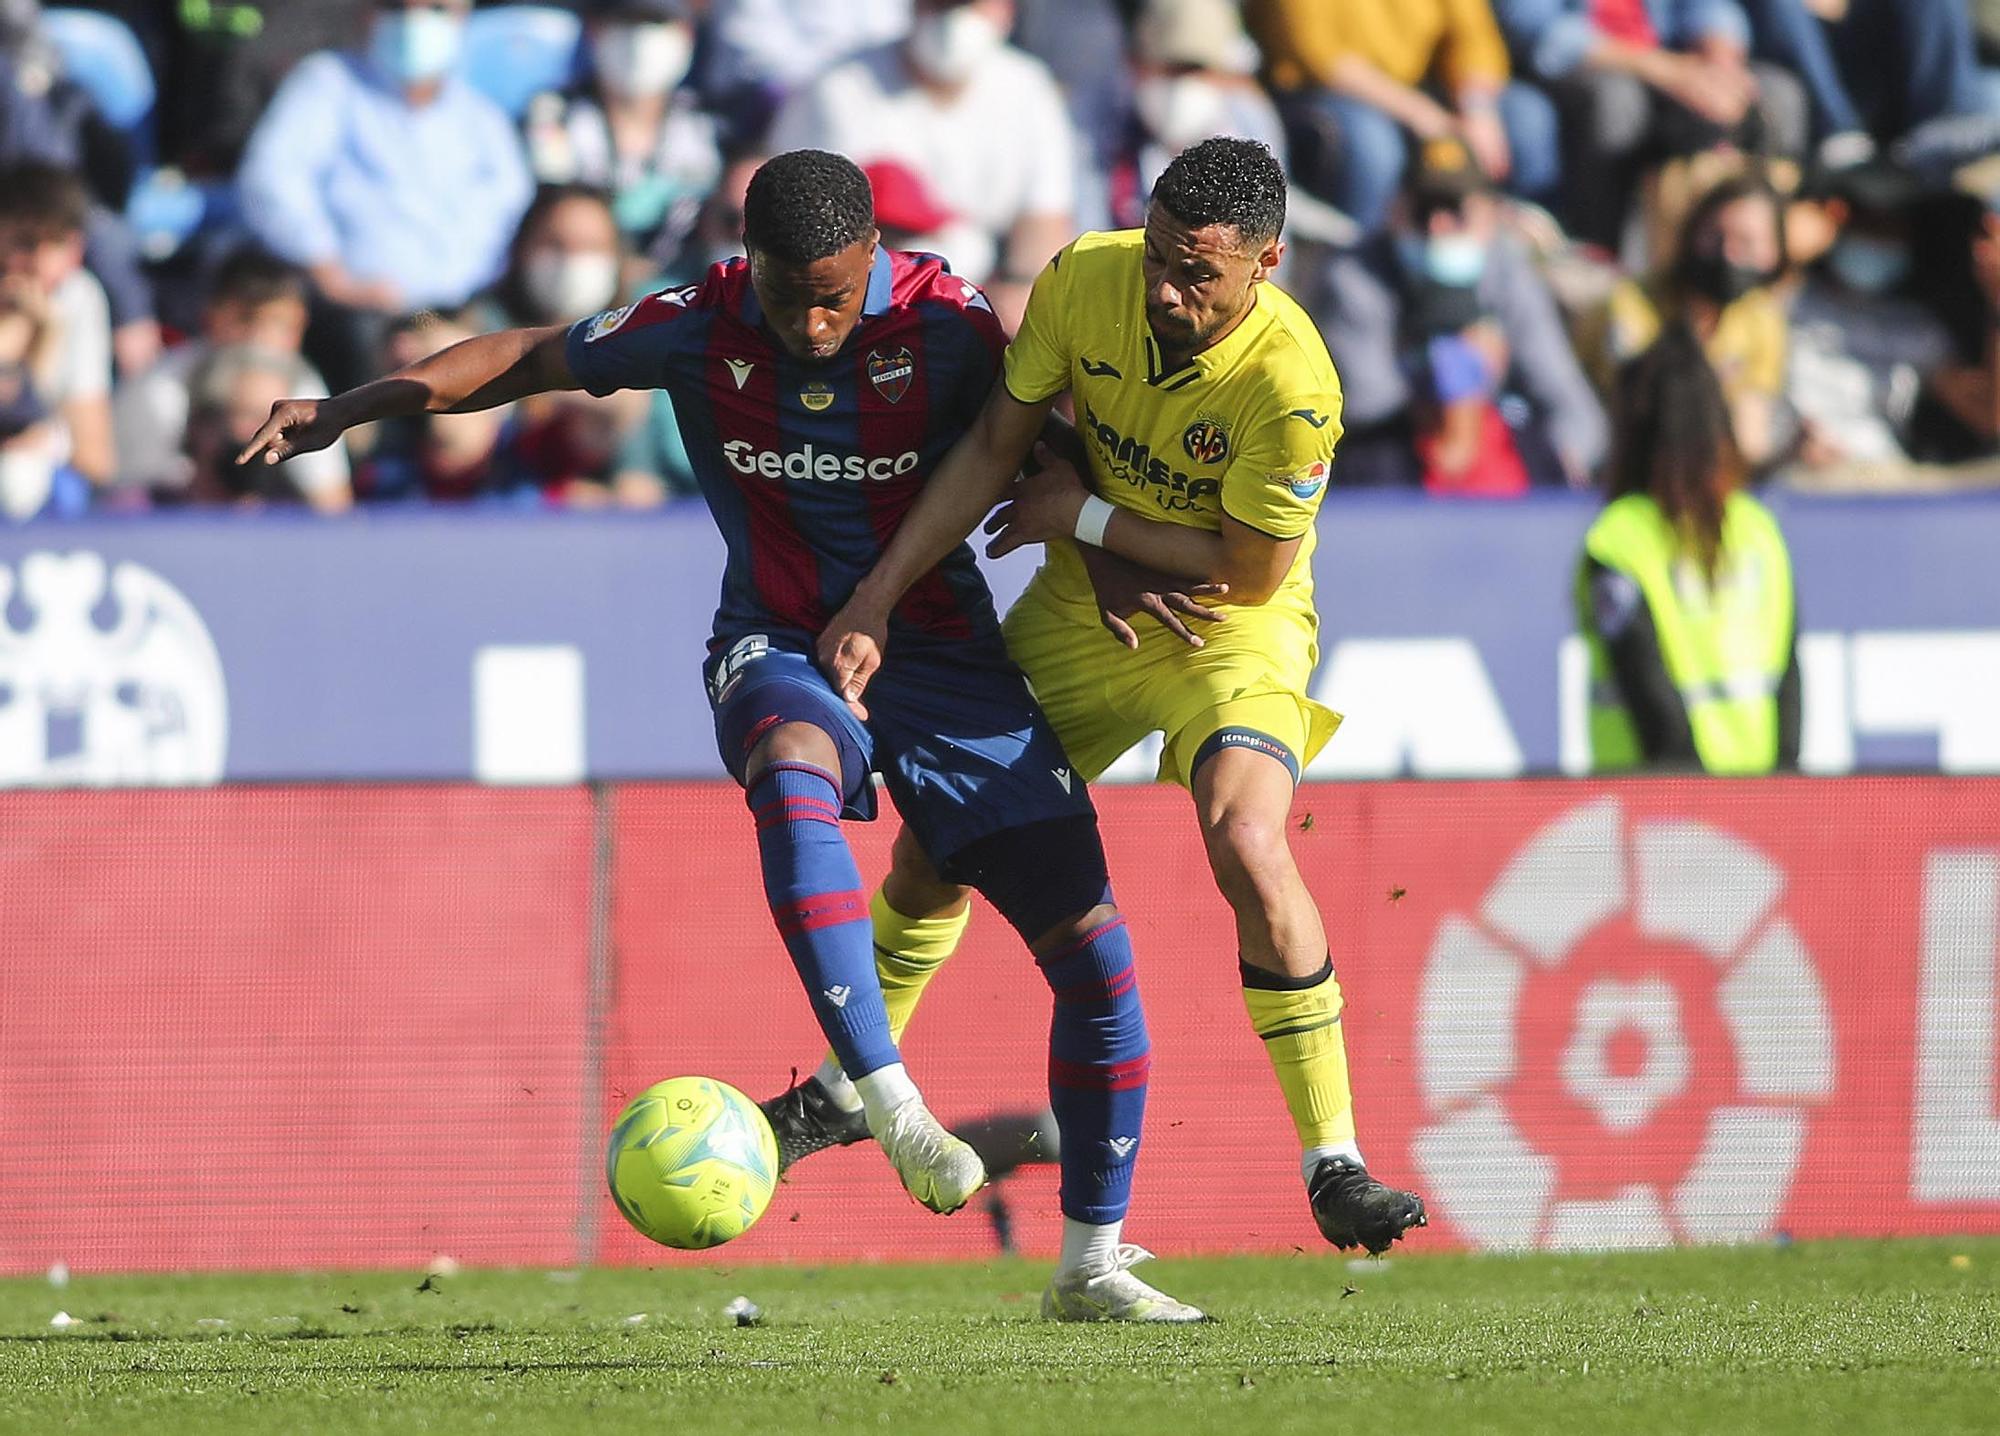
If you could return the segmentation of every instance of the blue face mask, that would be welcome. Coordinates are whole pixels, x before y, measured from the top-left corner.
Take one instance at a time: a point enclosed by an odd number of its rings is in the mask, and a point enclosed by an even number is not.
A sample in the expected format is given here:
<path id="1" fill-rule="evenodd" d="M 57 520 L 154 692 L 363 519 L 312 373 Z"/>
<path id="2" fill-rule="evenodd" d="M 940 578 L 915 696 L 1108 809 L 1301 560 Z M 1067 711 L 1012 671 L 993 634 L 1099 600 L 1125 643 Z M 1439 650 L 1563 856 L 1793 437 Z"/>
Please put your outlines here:
<path id="1" fill-rule="evenodd" d="M 392 11 L 376 15 L 372 24 L 369 51 L 371 62 L 385 77 L 399 84 L 416 84 L 437 80 L 454 68 L 462 51 L 463 21 L 459 15 L 434 9 Z"/>
<path id="2" fill-rule="evenodd" d="M 1453 234 L 1427 238 L 1404 233 L 1396 239 L 1398 256 L 1406 271 L 1441 286 L 1451 288 L 1471 288 L 1483 277 L 1487 256 L 1485 244 L 1470 234 Z"/>
<path id="3" fill-rule="evenodd" d="M 1851 235 L 1839 239 L 1828 255 L 1828 263 L 1833 272 L 1846 287 L 1863 294 L 1882 294 L 1894 289 L 1906 279 L 1912 269 L 1912 259 L 1907 246 L 1896 242 L 1859 235 Z"/>

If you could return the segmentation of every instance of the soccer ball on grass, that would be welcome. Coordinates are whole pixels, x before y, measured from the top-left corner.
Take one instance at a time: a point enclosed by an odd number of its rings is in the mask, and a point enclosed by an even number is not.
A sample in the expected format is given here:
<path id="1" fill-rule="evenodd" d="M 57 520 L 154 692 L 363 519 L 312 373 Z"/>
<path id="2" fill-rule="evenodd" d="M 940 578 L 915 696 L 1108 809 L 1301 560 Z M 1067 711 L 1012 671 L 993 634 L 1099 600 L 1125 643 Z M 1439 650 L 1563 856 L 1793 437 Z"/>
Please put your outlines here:
<path id="1" fill-rule="evenodd" d="M 723 1244 L 743 1234 L 759 1219 L 771 1200 L 779 1167 L 776 1139 L 762 1111 L 742 1091 L 715 1079 L 691 1076 L 663 1080 L 637 1095 L 620 1114 L 609 1138 L 606 1166 L 610 1194 L 628 1221 L 648 1239 L 678 1249 L 701 1249 Z"/>

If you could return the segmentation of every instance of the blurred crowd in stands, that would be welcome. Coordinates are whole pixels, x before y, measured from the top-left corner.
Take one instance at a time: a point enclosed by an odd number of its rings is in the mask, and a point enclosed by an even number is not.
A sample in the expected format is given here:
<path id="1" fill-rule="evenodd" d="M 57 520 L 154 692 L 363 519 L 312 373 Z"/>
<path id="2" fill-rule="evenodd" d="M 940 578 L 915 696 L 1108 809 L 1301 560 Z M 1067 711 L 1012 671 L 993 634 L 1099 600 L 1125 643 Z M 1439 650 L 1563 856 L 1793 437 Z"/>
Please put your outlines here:
<path id="1" fill-rule="evenodd" d="M 232 459 L 278 399 L 353 385 L 473 332 L 570 321 L 699 274 L 737 249 L 744 185 L 764 155 L 804 145 L 846 151 L 869 171 L 888 242 L 943 253 L 1012 322 L 1046 259 L 1080 229 L 1140 224 L 1150 183 L 1175 151 L 1214 133 L 1258 138 L 1285 157 L 1295 187 L 1282 281 L 1318 319 L 1346 385 L 1346 431 L 1335 482 L 1497 497 L 1594 483 L 1615 445 L 1614 374 L 1672 324 L 1692 327 L 1723 385 L 1742 452 L 1763 478 L 1829 490 L 1922 490 L 1992 484 L 2000 450 L 2000 72 L 2000 0 L 970 0 L 579 0 L 571 7 L 436 0 L 113 0 L 71 9 L 0 0 L 0 512 L 10 519 L 193 505 L 461 501 L 646 507 L 690 494 L 693 486 L 664 396 L 548 396 L 500 411 L 389 425 L 282 469 L 241 470 Z"/>

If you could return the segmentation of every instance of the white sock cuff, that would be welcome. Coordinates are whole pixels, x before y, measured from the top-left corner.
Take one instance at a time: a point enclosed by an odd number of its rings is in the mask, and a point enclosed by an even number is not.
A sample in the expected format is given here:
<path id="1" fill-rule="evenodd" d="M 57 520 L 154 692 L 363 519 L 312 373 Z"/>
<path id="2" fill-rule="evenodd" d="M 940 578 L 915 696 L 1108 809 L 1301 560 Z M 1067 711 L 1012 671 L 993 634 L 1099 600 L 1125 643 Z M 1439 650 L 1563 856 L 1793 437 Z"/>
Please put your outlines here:
<path id="1" fill-rule="evenodd" d="M 813 1074 L 834 1102 L 844 1110 L 851 1112 L 862 1109 L 863 1104 L 861 1097 L 853 1082 L 849 1080 L 836 1058 L 829 1054 Z"/>
<path id="2" fill-rule="evenodd" d="M 1357 1164 L 1366 1167 L 1358 1145 L 1352 1143 L 1309 1148 L 1303 1151 L 1301 1161 L 1302 1178 L 1309 1184 L 1320 1161 L 1335 1156 L 1345 1157 Z"/>
<path id="3" fill-rule="evenodd" d="M 897 1061 L 853 1080 L 853 1084 L 868 1115 L 872 1129 L 892 1111 L 920 1095 L 904 1064 Z"/>
<path id="4" fill-rule="evenodd" d="M 1100 1271 L 1108 1269 L 1120 1243 L 1122 1234 L 1122 1220 L 1106 1224 L 1092 1224 L 1065 1217 L 1063 1221 L 1063 1231 L 1058 1276 L 1086 1269 Z"/>

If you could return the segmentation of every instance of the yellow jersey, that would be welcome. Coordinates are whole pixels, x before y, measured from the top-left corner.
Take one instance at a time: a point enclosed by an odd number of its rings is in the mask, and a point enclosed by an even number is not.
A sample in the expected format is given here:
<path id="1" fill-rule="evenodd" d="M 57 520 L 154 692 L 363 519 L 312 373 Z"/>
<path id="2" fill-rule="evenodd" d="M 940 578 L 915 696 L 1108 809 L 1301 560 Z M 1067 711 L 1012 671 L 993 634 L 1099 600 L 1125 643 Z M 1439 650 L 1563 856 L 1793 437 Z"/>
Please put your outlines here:
<path id="1" fill-rule="evenodd" d="M 1342 395 L 1335 369 L 1316 327 L 1295 301 L 1268 282 L 1256 286 L 1252 310 L 1222 341 L 1168 371 L 1144 314 L 1143 230 L 1084 234 L 1057 255 L 1035 282 L 1019 333 L 1005 354 L 1005 382 L 1015 399 L 1034 404 L 1069 390 L 1099 495 L 1143 517 L 1217 531 L 1226 515 L 1278 540 L 1304 539 L 1281 586 L 1264 607 L 1312 617 L 1313 528 L 1341 428 Z M 1095 608 L 1094 593 L 1072 542 L 1051 543 L 1038 582 L 1051 598 Z"/>

